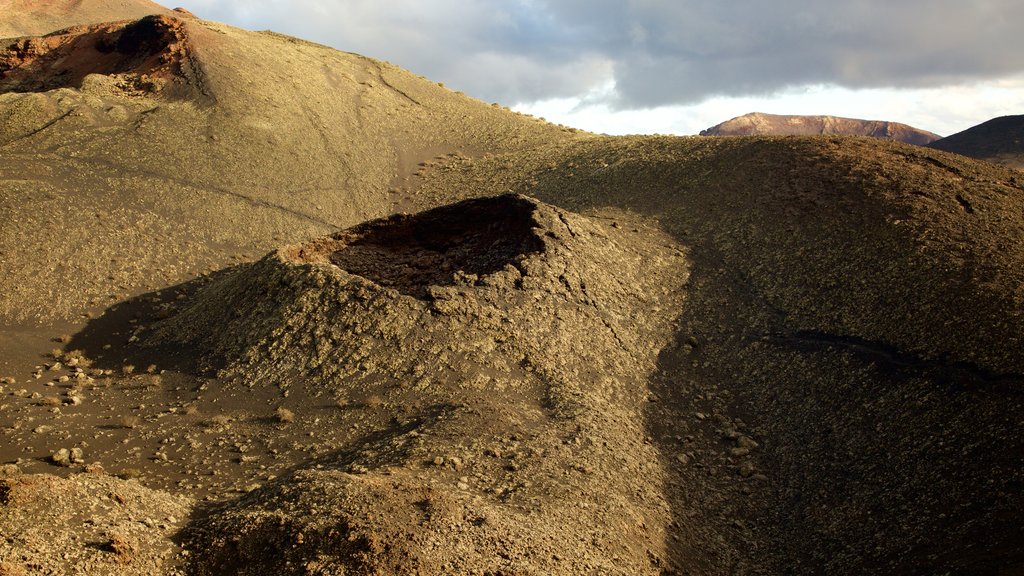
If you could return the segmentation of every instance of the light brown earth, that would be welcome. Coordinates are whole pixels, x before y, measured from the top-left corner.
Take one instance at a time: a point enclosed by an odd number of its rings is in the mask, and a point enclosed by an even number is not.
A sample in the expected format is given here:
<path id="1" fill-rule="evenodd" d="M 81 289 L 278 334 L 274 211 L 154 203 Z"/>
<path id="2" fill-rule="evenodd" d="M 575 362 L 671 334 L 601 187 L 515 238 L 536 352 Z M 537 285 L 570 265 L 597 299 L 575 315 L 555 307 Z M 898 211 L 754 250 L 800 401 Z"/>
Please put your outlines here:
<path id="1" fill-rule="evenodd" d="M 168 14 L 173 12 L 149 0 L 0 0 L 0 38 L 10 38 L 26 36 L 40 36 L 73 25 L 94 24 L 127 19 L 135 19 L 154 14 Z"/>
<path id="2" fill-rule="evenodd" d="M 0 108 L 0 435 L 0 574 L 530 574 L 1023 573 L 1022 283 L 1024 183 L 1018 172 L 947 153 L 874 139 L 841 137 L 735 138 L 599 137 L 552 125 L 465 97 L 393 66 L 278 35 L 247 32 L 190 18 L 164 17 L 74 30 L 5 54 Z"/>
<path id="3" fill-rule="evenodd" d="M 854 119 L 830 116 L 778 115 L 754 112 L 737 117 L 699 132 L 701 136 L 774 136 L 797 135 L 834 135 L 865 136 L 919 145 L 925 145 L 941 138 L 939 135 L 898 122 Z"/>

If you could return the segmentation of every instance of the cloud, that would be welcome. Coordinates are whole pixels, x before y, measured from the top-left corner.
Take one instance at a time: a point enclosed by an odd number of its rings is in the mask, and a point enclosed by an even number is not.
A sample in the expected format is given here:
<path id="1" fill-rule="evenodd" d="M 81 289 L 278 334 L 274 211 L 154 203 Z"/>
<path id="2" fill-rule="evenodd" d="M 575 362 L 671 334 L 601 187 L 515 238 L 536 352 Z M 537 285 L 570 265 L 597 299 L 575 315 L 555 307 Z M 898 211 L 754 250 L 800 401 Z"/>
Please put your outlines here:
<path id="1" fill-rule="evenodd" d="M 269 28 L 392 62 L 480 98 L 509 104 L 582 95 L 611 83 L 616 89 L 605 96 L 608 107 L 623 110 L 696 103 L 713 97 L 773 94 L 796 86 L 828 84 L 850 88 L 925 88 L 994 79 L 1024 71 L 1024 36 L 1016 28 L 1024 19 L 1024 4 L 1018 0 L 836 0 L 824 3 L 818 0 L 568 0 L 396 0 L 384 3 L 373 0 L 179 0 L 200 16 L 255 29 Z"/>

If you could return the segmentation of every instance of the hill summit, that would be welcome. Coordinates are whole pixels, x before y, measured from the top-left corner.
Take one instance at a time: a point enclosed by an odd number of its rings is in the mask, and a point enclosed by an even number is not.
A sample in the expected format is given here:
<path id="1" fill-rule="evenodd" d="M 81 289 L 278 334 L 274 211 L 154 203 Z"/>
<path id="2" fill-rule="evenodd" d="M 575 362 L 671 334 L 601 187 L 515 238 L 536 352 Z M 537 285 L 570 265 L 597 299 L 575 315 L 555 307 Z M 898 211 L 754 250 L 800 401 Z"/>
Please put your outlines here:
<path id="1" fill-rule="evenodd" d="M 918 145 L 923 145 L 939 139 L 939 135 L 896 122 L 865 120 L 828 116 L 777 115 L 755 112 L 734 118 L 700 132 L 700 136 L 769 136 L 792 135 L 847 135 L 866 136 L 903 142 Z"/>
<path id="2" fill-rule="evenodd" d="M 1024 115 L 1014 115 L 995 118 L 958 133 L 929 144 L 933 148 L 984 160 L 1014 168 L 1024 169 Z"/>
<path id="3" fill-rule="evenodd" d="M 149 15 L 174 13 L 172 11 L 148 0 L 0 0 L 0 38 L 10 38 L 26 36 L 38 36 L 72 26 L 94 24 L 121 20 L 136 19 Z"/>

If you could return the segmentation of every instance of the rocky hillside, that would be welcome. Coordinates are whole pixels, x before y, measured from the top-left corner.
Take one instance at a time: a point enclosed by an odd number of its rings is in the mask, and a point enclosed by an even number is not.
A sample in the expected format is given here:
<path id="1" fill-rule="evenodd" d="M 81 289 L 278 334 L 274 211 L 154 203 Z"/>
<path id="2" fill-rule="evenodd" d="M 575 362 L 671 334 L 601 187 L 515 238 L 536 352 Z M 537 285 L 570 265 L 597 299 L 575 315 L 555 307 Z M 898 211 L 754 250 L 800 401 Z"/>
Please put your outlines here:
<path id="1" fill-rule="evenodd" d="M 1024 169 L 1024 115 L 1006 116 L 993 119 L 958 133 L 929 144 L 933 148 L 984 160 L 1017 169 Z"/>
<path id="2" fill-rule="evenodd" d="M 182 311 L 154 328 L 150 344 L 191 349 L 197 357 L 220 367 L 221 389 L 233 386 L 284 394 L 279 403 L 302 419 L 314 415 L 324 399 L 356 404 L 347 418 L 363 411 L 368 434 L 338 443 L 334 452 L 212 511 L 188 531 L 197 573 L 220 574 L 259 564 L 273 572 L 312 562 L 331 573 L 470 573 L 478 570 L 565 573 L 623 572 L 654 575 L 669 563 L 664 538 L 671 518 L 660 488 L 665 472 L 657 450 L 645 441 L 644 411 L 649 401 L 646 381 L 655 369 L 658 350 L 668 343 L 688 265 L 682 247 L 654 228 L 624 220 L 584 218 L 521 196 L 498 196 L 371 222 L 328 238 L 284 248 L 200 291 Z M 728 527 L 690 522 L 686 529 L 707 535 Z M 306 543 L 298 549 L 280 546 L 298 537 Z M 330 517 L 311 514 L 310 506 L 332 510 Z M 614 536 L 597 528 L 617 524 Z M 284 526 L 277 520 L 284 511 L 291 519 Z"/>
<path id="3" fill-rule="evenodd" d="M 939 135 L 896 122 L 864 120 L 827 116 L 775 115 L 755 112 L 734 118 L 700 132 L 700 136 L 771 136 L 794 135 L 847 135 L 866 136 L 918 145 L 924 145 L 939 139 Z"/>
<path id="4" fill-rule="evenodd" d="M 247 32 L 178 13 L 74 27 L 47 37 L 9 41 L 0 55 L 0 470 L 0 574 L 821 574 L 1012 574 L 1024 571 L 1024 432 L 1024 180 L 1017 171 L 947 152 L 880 139 L 834 136 L 709 138 L 599 137 L 552 125 L 465 97 L 392 65 L 272 33 Z"/>
<path id="5" fill-rule="evenodd" d="M 185 279 L 247 255 L 254 256 L 280 243 L 316 236 L 403 208 L 408 201 L 395 191 L 425 164 L 449 155 L 473 157 L 574 137 L 573 132 L 466 97 L 389 64 L 275 34 L 248 32 L 188 17 L 156 16 L 137 21 L 74 28 L 54 36 L 11 42 L 0 55 L 0 210 L 7 224 L 0 234 L 0 256 L 5 272 L 0 281 L 0 320 L 45 322 L 71 318 L 88 308 L 98 310 L 121 295 Z"/>
<path id="6" fill-rule="evenodd" d="M 770 482 L 769 497 L 746 485 L 752 496 L 711 507 L 738 521 L 735 528 L 758 543 L 734 542 L 731 557 L 752 558 L 769 573 L 785 572 L 798 562 L 808 573 L 991 572 L 1024 565 L 1023 535 L 1014 523 L 1021 501 L 1019 455 L 1024 449 L 1024 435 L 1016 423 L 1024 414 L 1024 359 L 1018 347 L 1024 332 L 1020 271 L 1024 262 L 1024 181 L 1014 171 L 920 147 L 867 139 L 791 138 L 621 138 L 556 145 L 480 163 L 451 163 L 428 175 L 421 196 L 442 198 L 482 180 L 474 195 L 512 188 L 583 213 L 615 206 L 652 218 L 689 251 L 690 273 L 674 343 L 659 353 L 659 369 L 648 385 L 659 400 L 647 410 L 648 433 L 667 461 L 690 441 L 710 441 L 713 447 L 694 451 L 697 461 L 719 474 L 754 477 L 763 472 Z M 666 494 L 680 523 L 708 496 L 690 489 L 687 470 L 672 471 Z M 735 440 L 745 434 L 755 441 L 753 468 L 743 468 L 746 452 Z M 675 562 L 683 566 L 691 554 L 684 546 L 673 548 Z"/>

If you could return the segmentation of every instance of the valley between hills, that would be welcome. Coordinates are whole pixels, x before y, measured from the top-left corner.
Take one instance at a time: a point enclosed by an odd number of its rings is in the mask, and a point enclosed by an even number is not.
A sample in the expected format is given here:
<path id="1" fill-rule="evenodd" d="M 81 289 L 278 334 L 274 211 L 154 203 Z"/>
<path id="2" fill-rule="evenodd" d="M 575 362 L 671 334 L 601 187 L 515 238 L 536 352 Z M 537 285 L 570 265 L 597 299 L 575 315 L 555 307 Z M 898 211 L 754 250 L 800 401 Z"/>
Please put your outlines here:
<path id="1" fill-rule="evenodd" d="M 876 138 L 826 132 L 849 119 L 807 120 L 815 135 L 603 136 L 553 124 L 468 97 L 389 63 L 271 32 L 250 32 L 142 1 L 57 1 L 42 12 L 19 0 L 2 0 L 0 63 L 0 534 L 0 574 L 274 574 L 1024 574 L 1024 345 L 1024 174 L 1015 169 L 1016 116 L 920 147 L 895 140 L 931 133 L 872 123 Z"/>

